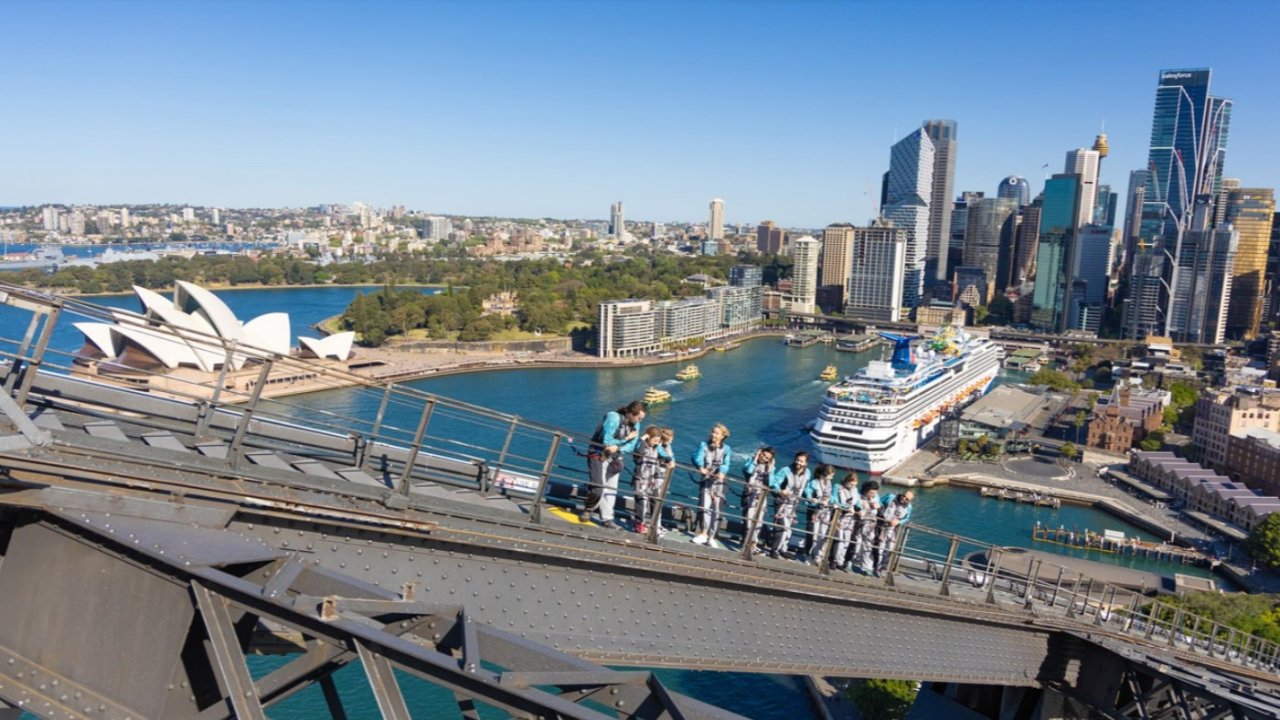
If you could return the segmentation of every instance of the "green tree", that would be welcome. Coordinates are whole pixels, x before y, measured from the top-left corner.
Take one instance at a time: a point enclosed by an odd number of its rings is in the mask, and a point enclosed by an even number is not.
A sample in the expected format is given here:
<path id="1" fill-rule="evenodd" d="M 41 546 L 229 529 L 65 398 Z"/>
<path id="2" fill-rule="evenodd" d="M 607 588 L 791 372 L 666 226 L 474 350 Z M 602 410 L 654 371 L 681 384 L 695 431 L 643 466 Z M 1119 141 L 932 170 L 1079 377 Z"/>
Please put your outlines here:
<path id="1" fill-rule="evenodd" d="M 1060 371 L 1048 368 L 1043 368 L 1034 373 L 1029 379 L 1029 383 L 1033 385 L 1045 385 L 1055 390 L 1075 390 L 1080 387 L 1072 378 L 1065 373 Z"/>
<path id="2" fill-rule="evenodd" d="M 1080 432 L 1087 422 L 1087 413 L 1083 410 L 1079 410 L 1076 414 L 1073 420 L 1073 424 L 1076 429 L 1076 443 L 1080 443 Z"/>
<path id="3" fill-rule="evenodd" d="M 1280 513 L 1271 513 L 1255 526 L 1247 539 L 1245 547 L 1248 553 L 1262 565 L 1272 568 L 1280 568 Z"/>
<path id="4" fill-rule="evenodd" d="M 870 679 L 855 682 L 846 693 L 862 717 L 872 720 L 906 720 L 918 692 L 918 683 L 901 680 Z"/>
<path id="5" fill-rule="evenodd" d="M 1139 448 L 1145 451 L 1156 451 L 1163 447 L 1165 435 L 1162 431 L 1153 431 L 1145 436 L 1138 444 Z"/>
<path id="6" fill-rule="evenodd" d="M 972 308 L 973 312 L 973 320 L 974 324 L 983 324 L 990 314 L 989 309 L 985 306 L 979 305 Z"/>
<path id="7" fill-rule="evenodd" d="M 1059 454 L 1062 459 L 1069 462 L 1074 460 L 1078 454 L 1078 449 L 1076 445 L 1070 442 L 1063 443 L 1059 450 Z"/>

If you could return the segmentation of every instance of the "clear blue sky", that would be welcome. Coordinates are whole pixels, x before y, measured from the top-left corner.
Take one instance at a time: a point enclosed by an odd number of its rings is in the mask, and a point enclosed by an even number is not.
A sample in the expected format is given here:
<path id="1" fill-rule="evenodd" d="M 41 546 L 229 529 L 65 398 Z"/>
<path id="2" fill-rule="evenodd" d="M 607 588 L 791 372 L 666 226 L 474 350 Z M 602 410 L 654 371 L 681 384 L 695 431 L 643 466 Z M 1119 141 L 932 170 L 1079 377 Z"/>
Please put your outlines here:
<path id="1" fill-rule="evenodd" d="M 1024 174 L 1038 193 L 1046 171 L 1060 171 L 1066 149 L 1089 146 L 1104 121 L 1112 149 L 1102 177 L 1123 195 L 1129 170 L 1145 167 L 1156 78 L 1160 68 L 1213 67 L 1212 92 L 1236 101 L 1225 171 L 1248 186 L 1280 185 L 1280 143 L 1273 128 L 1280 117 L 1280 52 L 1274 47 L 1280 2 L 671 2 L 216 2 L 9 2 L 2 13 L 0 112 L 0 204 L 165 202 L 232 207 L 296 206 L 356 200 L 452 214 L 600 218 L 621 198 L 631 219 L 703 220 L 711 197 L 724 197 L 726 221 L 809 226 L 868 219 L 892 142 L 928 117 L 954 118 L 960 123 L 956 189 L 993 191 L 1003 175 Z"/>

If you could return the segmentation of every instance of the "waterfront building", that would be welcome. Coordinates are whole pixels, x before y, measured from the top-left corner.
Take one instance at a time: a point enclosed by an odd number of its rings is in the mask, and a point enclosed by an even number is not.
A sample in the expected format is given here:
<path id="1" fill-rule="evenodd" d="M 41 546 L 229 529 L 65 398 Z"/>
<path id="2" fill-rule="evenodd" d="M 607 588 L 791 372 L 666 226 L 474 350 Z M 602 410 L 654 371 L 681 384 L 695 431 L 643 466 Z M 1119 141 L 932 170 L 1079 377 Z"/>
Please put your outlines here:
<path id="1" fill-rule="evenodd" d="M 1168 492 L 1175 501 L 1183 503 L 1193 518 L 1195 513 L 1209 514 L 1234 525 L 1240 529 L 1226 528 L 1233 539 L 1241 540 L 1270 513 L 1280 511 L 1280 498 L 1259 494 L 1240 485 L 1212 470 L 1180 458 L 1169 452 L 1159 451 L 1135 451 L 1131 453 L 1129 472 L 1135 477 Z"/>
<path id="2" fill-rule="evenodd" d="M 1101 159 L 1099 151 L 1090 149 L 1079 148 L 1067 152 L 1064 173 L 1080 175 L 1081 197 L 1076 223 L 1078 227 L 1093 222 L 1094 209 L 1097 197 L 1097 184 Z"/>
<path id="3" fill-rule="evenodd" d="M 1280 495 L 1280 431 L 1262 427 L 1252 427 L 1231 432 L 1228 443 L 1228 469 L 1232 475 L 1253 489 L 1267 495 Z"/>
<path id="4" fill-rule="evenodd" d="M 730 269 L 729 276 L 729 282 L 731 286 L 740 287 L 762 286 L 762 268 L 754 265 L 737 265 Z"/>
<path id="5" fill-rule="evenodd" d="M 1231 434 L 1251 428 L 1262 428 L 1280 432 L 1280 391 L 1272 388 L 1238 387 L 1231 390 L 1205 390 L 1196 401 L 1192 442 L 1199 450 L 1203 461 L 1215 467 L 1226 466 Z"/>
<path id="6" fill-rule="evenodd" d="M 722 286 L 711 288 L 707 291 L 707 296 L 721 305 L 721 314 L 720 331 L 715 334 L 746 332 L 760 324 L 762 316 L 763 289 L 760 284 L 749 286 Z"/>
<path id="7" fill-rule="evenodd" d="M 902 305 L 910 309 L 919 304 L 924 287 L 923 281 L 927 245 L 935 154 L 933 143 L 923 127 L 896 142 L 891 149 L 890 166 L 884 185 L 884 203 L 881 210 L 882 217 L 890 221 L 906 235 L 907 253 Z"/>
<path id="8" fill-rule="evenodd" d="M 1161 425 L 1164 407 L 1168 404 L 1169 396 L 1168 392 L 1148 391 L 1117 384 L 1110 396 L 1100 401 L 1088 423 L 1086 445 L 1118 453 L 1126 452 Z"/>
<path id="9" fill-rule="evenodd" d="M 1147 183 L 1144 192 L 1138 242 L 1140 251 L 1150 249 L 1164 256 L 1160 264 L 1162 290 L 1154 300 L 1142 293 L 1146 288 L 1131 288 L 1130 304 L 1138 321 L 1126 324 L 1126 331 L 1142 331 L 1146 318 L 1155 316 L 1165 335 L 1170 332 L 1170 310 L 1179 303 L 1169 295 L 1177 292 L 1178 257 L 1185 233 L 1189 230 L 1198 196 L 1216 197 L 1220 190 L 1232 102 L 1209 94 L 1211 71 L 1207 69 L 1162 70 L 1157 87 L 1149 155 Z"/>
<path id="10" fill-rule="evenodd" d="M 787 310 L 799 313 L 814 313 L 816 309 L 816 292 L 818 277 L 818 267 L 821 242 L 810 236 L 805 236 L 796 240 L 792 245 L 794 262 L 792 274 L 793 285 L 792 298 Z"/>
<path id="11" fill-rule="evenodd" d="M 982 305 L 989 301 L 991 292 L 1002 292 L 1011 284 L 1010 279 L 1016 232 L 1018 202 L 1011 198 L 981 198 L 968 205 L 963 263 L 967 267 L 981 267 L 985 271 L 990 290 L 982 294 Z"/>
<path id="12" fill-rule="evenodd" d="M 997 198 L 1007 198 L 1016 200 L 1021 207 L 1029 204 L 1031 199 L 1030 190 L 1030 185 L 1026 178 L 1018 176 L 1009 176 L 1000 181 L 997 193 Z"/>
<path id="13" fill-rule="evenodd" d="M 1266 294 L 1265 273 L 1275 211 L 1274 190 L 1266 188 L 1237 188 L 1226 193 L 1224 208 L 1224 222 L 1233 226 L 1238 235 L 1238 243 L 1233 264 L 1229 306 L 1226 324 L 1228 338 L 1250 340 L 1257 337 L 1262 319 L 1263 298 Z"/>
<path id="14" fill-rule="evenodd" d="M 657 302 L 639 299 L 607 301 L 601 303 L 598 310 L 597 339 L 597 354 L 601 357 L 636 357 L 652 354 L 671 344 L 715 340 L 730 334 L 748 331 L 760 324 L 764 293 L 761 285 L 747 286 L 721 286 L 707 289 L 704 296 Z"/>
<path id="15" fill-rule="evenodd" d="M 1080 176 L 1073 174 L 1056 174 L 1046 181 L 1042 204 L 1032 305 L 1031 324 L 1044 331 L 1061 332 L 1068 330 L 1068 305 L 1073 279 L 1074 255 L 1082 190 Z"/>
<path id="16" fill-rule="evenodd" d="M 765 220 L 757 228 L 757 252 L 764 254 L 778 254 L 782 252 L 785 239 L 785 231 L 775 225 L 773 221 Z"/>
<path id="17" fill-rule="evenodd" d="M 899 322 L 902 318 L 901 305 L 906 257 L 906 236 L 901 230 L 886 222 L 878 222 L 864 228 L 851 228 L 850 267 L 845 293 L 844 312 L 854 318 L 886 322 Z"/>
<path id="18" fill-rule="evenodd" d="M 709 218 L 708 235 L 710 239 L 717 241 L 724 239 L 724 200 L 717 198 L 710 201 L 709 214 Z M 715 254 L 713 253 L 704 253 L 705 254 Z"/>
<path id="19" fill-rule="evenodd" d="M 931 177 L 929 204 L 930 210 L 927 237 L 925 286 L 929 287 L 939 281 L 944 281 L 948 278 L 947 263 L 950 234 L 951 199 L 954 187 L 954 179 L 957 149 L 957 124 L 955 120 L 936 119 L 923 122 L 923 129 L 933 144 L 934 150 L 934 159 Z"/>
<path id="20" fill-rule="evenodd" d="M 624 207 L 622 201 L 617 201 L 611 205 L 610 211 L 609 236 L 618 239 L 623 239 L 625 235 L 625 228 Z"/>
<path id="21" fill-rule="evenodd" d="M 719 335 L 724 308 L 714 298 L 702 297 L 660 301 L 655 304 L 658 320 L 658 334 L 664 340 L 685 340 L 699 338 L 707 339 Z"/>
<path id="22" fill-rule="evenodd" d="M 598 309 L 598 335 L 597 352 L 600 357 L 635 357 L 653 352 L 661 346 L 659 332 L 658 318 L 651 301 L 636 299 L 601 302 Z"/>

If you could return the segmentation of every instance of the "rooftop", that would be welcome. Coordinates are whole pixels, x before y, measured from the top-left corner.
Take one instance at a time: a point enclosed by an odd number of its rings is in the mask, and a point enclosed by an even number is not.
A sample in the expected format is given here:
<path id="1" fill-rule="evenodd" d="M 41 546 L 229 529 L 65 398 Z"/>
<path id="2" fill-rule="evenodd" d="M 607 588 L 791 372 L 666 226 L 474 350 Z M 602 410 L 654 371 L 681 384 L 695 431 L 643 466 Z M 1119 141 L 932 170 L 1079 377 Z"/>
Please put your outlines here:
<path id="1" fill-rule="evenodd" d="M 1004 385 L 996 388 L 966 408 L 962 414 L 962 420 L 996 428 L 1010 428 L 1016 423 L 1027 424 L 1047 402 L 1042 396 L 1027 392 L 1008 385 Z"/>

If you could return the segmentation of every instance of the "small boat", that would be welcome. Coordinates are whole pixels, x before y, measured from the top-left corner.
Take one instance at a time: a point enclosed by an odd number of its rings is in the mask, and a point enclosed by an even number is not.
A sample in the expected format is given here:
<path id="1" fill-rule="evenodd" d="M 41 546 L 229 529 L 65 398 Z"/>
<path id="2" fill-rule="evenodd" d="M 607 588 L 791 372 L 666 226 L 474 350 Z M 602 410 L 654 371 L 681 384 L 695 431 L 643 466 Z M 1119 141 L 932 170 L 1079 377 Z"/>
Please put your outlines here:
<path id="1" fill-rule="evenodd" d="M 700 369 L 694 364 L 690 364 L 675 374 L 676 380 L 685 381 L 692 380 L 701 377 Z"/>
<path id="2" fill-rule="evenodd" d="M 659 404 L 669 402 L 673 399 L 670 392 L 655 387 L 651 387 L 646 390 L 642 401 L 649 405 Z"/>
<path id="3" fill-rule="evenodd" d="M 833 381 L 837 379 L 839 376 L 838 368 L 834 365 L 828 365 L 822 372 L 819 377 L 823 380 Z"/>

